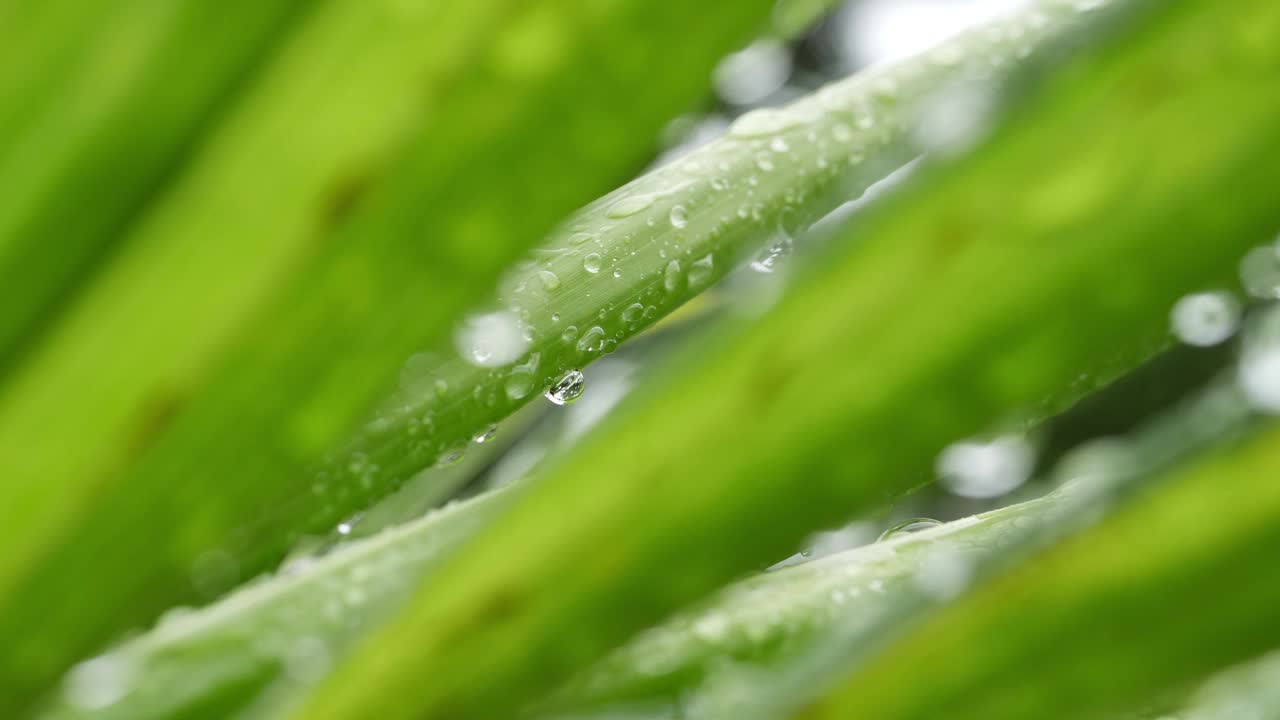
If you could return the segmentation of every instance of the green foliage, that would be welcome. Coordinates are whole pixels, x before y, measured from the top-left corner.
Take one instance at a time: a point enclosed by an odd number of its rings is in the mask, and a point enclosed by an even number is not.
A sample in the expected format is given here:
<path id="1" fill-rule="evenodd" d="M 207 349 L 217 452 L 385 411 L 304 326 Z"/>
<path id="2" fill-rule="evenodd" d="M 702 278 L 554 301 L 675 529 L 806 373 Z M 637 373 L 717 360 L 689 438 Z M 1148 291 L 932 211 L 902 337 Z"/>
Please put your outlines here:
<path id="1" fill-rule="evenodd" d="M 1226 282 L 1244 249 L 1267 236 L 1280 221 L 1269 198 L 1235 191 L 1238 182 L 1262 188 L 1274 180 L 1280 100 L 1266 79 L 1276 65 L 1275 45 L 1250 41 L 1251 28 L 1274 27 L 1275 8 L 1259 1 L 1224 10 L 1201 3 L 1162 9 L 1121 45 L 1112 45 L 1040 81 L 1015 117 L 974 154 L 931 171 L 859 224 L 857 252 L 844 242 L 747 331 L 724 333 L 695 360 L 663 369 L 613 421 L 537 477 L 492 527 L 446 560 L 403 611 L 358 649 L 308 707 L 310 717 L 341 717 L 364 711 L 387 717 L 448 717 L 497 715 L 674 609 L 793 545 L 803 534 L 918 483 L 943 445 L 1020 412 L 1047 412 L 1068 402 L 1079 375 L 1108 378 L 1155 348 L 1165 335 L 1167 308 L 1185 292 Z M 1192 135 L 1200 140 L 1192 151 L 1164 152 Z"/>
<path id="2" fill-rule="evenodd" d="M 805 717 L 1051 719 L 1187 707 L 1191 717 L 1232 717 L 1228 697 L 1264 709 L 1272 664 L 1244 665 L 1188 696 L 1207 677 L 1280 646 L 1272 613 L 1280 588 L 1264 569 L 1280 547 L 1275 424 L 1256 423 L 1249 402 L 1269 406 L 1279 314 L 1253 311 L 1238 370 L 1230 350 L 1141 364 L 1166 345 L 1170 305 L 1189 292 L 1232 286 L 1241 256 L 1280 228 L 1280 211 L 1265 190 L 1280 182 L 1280 7 L 1269 1 L 1042 0 L 912 59 L 870 69 L 786 106 L 743 114 L 722 137 L 587 204 L 650 158 L 661 126 L 702 98 L 714 62 L 767 28 L 788 36 L 819 17 L 826 0 L 695 4 L 648 0 L 432 3 L 419 0 L 0 2 L 0 64 L 21 69 L 0 79 L 0 283 L 10 310 L 0 320 L 0 517 L 14 539 L 0 554 L 0 714 L 17 718 L 176 718 Z M 1098 478 L 931 531 L 760 574 L 814 531 L 873 513 L 927 481 L 939 452 L 961 438 L 1039 429 L 1049 463 L 1083 440 L 1136 427 Z M 597 428 L 534 467 L 518 485 L 421 513 L 486 483 L 486 466 L 531 448 L 532 400 L 668 316 L 755 256 L 757 297 L 695 328 L 682 351 L 642 369 L 640 386 Z M 1256 248 L 1241 271 L 1254 294 L 1276 296 L 1280 258 Z M 905 180 L 851 214 L 829 212 L 922 153 Z M 1081 474 L 1071 454 L 1054 477 Z M 1186 392 L 1226 365 L 1204 393 Z"/>
<path id="3" fill-rule="evenodd" d="M 585 8 L 548 0 L 518 10 L 502 2 L 438 5 L 398 2 L 328 2 L 299 22 L 202 140 L 200 150 L 130 228 L 115 252 L 0 388 L 0 443 L 8 454 L 0 498 L 9 530 L 25 540 L 0 557 L 0 632 L 8 644 L 0 664 L 7 703 L 22 702 L 78 656 L 176 602 L 221 591 L 277 561 L 298 533 L 330 527 L 388 486 L 325 485 L 321 463 L 331 446 L 367 416 L 405 356 L 442 337 L 462 309 L 483 295 L 500 269 L 569 210 L 612 182 L 642 155 L 663 120 L 698 96 L 712 62 L 757 28 L 765 2 L 690 10 L 677 3 L 623 2 Z M 701 35 L 705 41 L 669 49 L 663 40 L 679 29 Z M 94 596 L 95 613 L 82 613 L 85 593 Z M 653 74 L 672 75 L 672 83 L 644 83 Z"/>

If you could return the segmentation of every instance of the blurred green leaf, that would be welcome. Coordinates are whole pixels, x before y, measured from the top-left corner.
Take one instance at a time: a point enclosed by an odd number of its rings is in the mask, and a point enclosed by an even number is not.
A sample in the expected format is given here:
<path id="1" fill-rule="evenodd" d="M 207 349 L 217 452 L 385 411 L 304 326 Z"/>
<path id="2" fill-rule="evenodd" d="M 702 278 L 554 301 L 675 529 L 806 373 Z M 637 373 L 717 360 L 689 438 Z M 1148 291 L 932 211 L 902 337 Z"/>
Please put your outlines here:
<path id="1" fill-rule="evenodd" d="M 6 482 L 0 490 L 6 525 L 24 544 L 0 557 L 0 632 L 8 645 L 0 671 L 5 709 L 29 701 L 56 673 L 124 629 L 147 621 L 172 603 L 217 593 L 279 560 L 293 536 L 330 527 L 368 502 L 368 488 L 328 483 L 318 472 L 325 453 L 372 409 L 406 355 L 442 337 L 461 311 L 491 287 L 498 270 L 563 216 L 621 176 L 642 157 L 663 121 L 701 95 L 712 63 L 760 27 L 767 2 L 689 8 L 673 2 L 575 3 L 553 0 L 514 7 L 507 3 L 327 2 L 293 31 L 157 205 L 148 209 L 119 250 L 0 390 L 0 446 L 6 448 Z M 84 612 L 84 595 L 94 597 L 94 612 Z"/>
<path id="2" fill-rule="evenodd" d="M 75 292 L 74 285 L 109 247 L 122 229 L 150 199 L 162 194 L 170 174 L 192 153 L 202 131 L 217 125 L 220 114 L 249 82 L 251 67 L 271 52 L 290 23 L 314 3 L 304 0 L 237 0 L 219 3 L 165 0 L 84 3 L 73 0 L 32 3 L 16 3 L 0 10 L 0 66 L 12 69 L 0 79 L 0 185 L 6 192 L 0 207 L 0 286 L 5 289 L 6 311 L 0 315 L 0 373 L 8 368 Z"/>
<path id="3" fill-rule="evenodd" d="M 1273 427 L 1236 447 L 1175 472 L 1169 487 L 1126 504 L 1093 530 L 1067 541 L 973 593 L 905 634 L 885 654 L 858 669 L 843 686 L 797 715 L 802 718 L 846 717 L 848 707 L 857 707 L 863 718 L 931 718 L 943 713 L 956 719 L 1079 718 L 1136 704 L 1164 691 L 1175 689 L 1280 644 L 1280 626 L 1272 609 L 1280 598 L 1280 584 L 1270 573 L 1259 572 L 1280 549 L 1280 487 L 1270 480 L 1280 462 L 1280 433 Z M 1186 614 L 1196 608 L 1193 622 Z"/>
<path id="4" fill-rule="evenodd" d="M 1132 365 L 1164 340 L 1169 305 L 1187 291 L 1227 282 L 1241 253 L 1280 227 L 1280 214 L 1267 193 L 1239 190 L 1270 187 L 1278 178 L 1280 92 L 1270 80 L 1280 58 L 1269 31 L 1279 9 L 1259 0 L 1225 6 L 1208 2 L 1162 5 L 1137 32 L 1027 86 L 1028 100 L 981 150 L 928 172 L 858 225 L 859 247 L 845 242 L 745 333 L 724 332 L 689 365 L 669 367 L 590 439 L 519 494 L 519 502 L 433 574 L 405 610 L 352 655 L 306 708 L 308 718 L 495 716 L 554 684 L 632 633 L 820 528 L 919 482 L 942 446 L 1019 412 L 1046 413 L 1072 400 L 1082 373 L 1101 381 Z"/>

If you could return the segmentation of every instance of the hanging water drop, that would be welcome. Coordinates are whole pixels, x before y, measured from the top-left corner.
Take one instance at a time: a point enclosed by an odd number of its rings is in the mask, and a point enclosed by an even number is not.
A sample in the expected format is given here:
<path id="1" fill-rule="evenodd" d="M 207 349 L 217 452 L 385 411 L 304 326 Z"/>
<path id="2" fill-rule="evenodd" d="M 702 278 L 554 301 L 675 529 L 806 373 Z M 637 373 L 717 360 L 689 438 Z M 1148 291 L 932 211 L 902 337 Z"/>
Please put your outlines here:
<path id="1" fill-rule="evenodd" d="M 899 522 L 885 530 L 876 541 L 882 542 L 931 529 L 943 525 L 942 521 L 926 518 L 914 518 Z"/>
<path id="2" fill-rule="evenodd" d="M 585 376 L 579 370 L 570 370 L 545 393 L 545 397 L 553 403 L 561 406 L 573 403 L 582 395 L 585 387 Z"/>
<path id="3" fill-rule="evenodd" d="M 772 273 L 776 271 L 784 260 L 791 254 L 793 245 L 791 238 L 785 234 L 781 234 L 763 249 L 750 265 L 753 270 L 763 273 Z"/>

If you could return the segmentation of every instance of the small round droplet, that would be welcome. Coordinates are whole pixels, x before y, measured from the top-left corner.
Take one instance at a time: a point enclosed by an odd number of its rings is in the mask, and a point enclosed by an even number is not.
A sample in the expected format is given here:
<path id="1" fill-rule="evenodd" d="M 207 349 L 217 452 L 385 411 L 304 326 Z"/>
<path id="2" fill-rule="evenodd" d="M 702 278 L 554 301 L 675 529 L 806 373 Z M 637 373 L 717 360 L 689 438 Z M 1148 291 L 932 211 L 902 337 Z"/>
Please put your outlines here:
<path id="1" fill-rule="evenodd" d="M 772 157 L 767 153 L 761 153 L 756 156 L 755 163 L 756 167 L 762 172 L 772 172 L 775 168 L 775 164 Z"/>
<path id="2" fill-rule="evenodd" d="M 1182 341 L 1193 346 L 1210 346 L 1218 344 L 1230 338 L 1238 327 L 1241 311 L 1240 304 L 1227 292 L 1206 292 L 1188 295 L 1180 299 L 1174 306 L 1169 316 L 1174 334 Z"/>
<path id="3" fill-rule="evenodd" d="M 687 211 L 683 206 L 677 204 L 670 209 L 669 216 L 669 220 L 672 226 L 677 229 L 682 229 L 686 227 L 688 223 Z"/>
<path id="4" fill-rule="evenodd" d="M 573 403 L 582 395 L 585 387 L 585 378 L 582 372 L 575 370 L 570 370 L 545 393 L 545 397 L 553 403 L 561 406 Z"/>
<path id="5" fill-rule="evenodd" d="M 942 521 L 926 518 L 913 518 L 898 523 L 885 530 L 879 537 L 877 542 L 883 542 L 919 532 L 943 525 Z"/>
<path id="6" fill-rule="evenodd" d="M 600 254 L 596 253 L 588 253 L 583 259 L 583 268 L 588 272 L 594 274 L 599 272 L 602 266 L 602 259 Z"/>
<path id="7" fill-rule="evenodd" d="M 770 141 L 770 149 L 775 152 L 782 153 L 788 152 L 790 150 L 790 146 L 784 138 L 776 137 Z"/>
<path id="8" fill-rule="evenodd" d="M 339 523 L 336 528 L 337 534 L 344 536 L 350 535 L 363 516 L 361 513 L 357 513 L 357 514 Z"/>

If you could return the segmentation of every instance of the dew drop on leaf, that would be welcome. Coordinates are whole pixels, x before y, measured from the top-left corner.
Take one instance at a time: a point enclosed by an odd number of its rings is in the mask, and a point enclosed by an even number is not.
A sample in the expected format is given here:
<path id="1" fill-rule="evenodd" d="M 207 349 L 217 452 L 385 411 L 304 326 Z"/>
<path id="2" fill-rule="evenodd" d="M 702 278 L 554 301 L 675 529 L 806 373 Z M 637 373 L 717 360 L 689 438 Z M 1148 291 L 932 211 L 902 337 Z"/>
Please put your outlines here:
<path id="1" fill-rule="evenodd" d="M 712 255 L 708 254 L 692 263 L 688 273 L 688 283 L 691 288 L 695 288 L 707 282 L 711 277 L 714 267 L 714 260 Z"/>
<path id="2" fill-rule="evenodd" d="M 585 378 L 582 372 L 572 369 L 559 379 L 545 394 L 546 398 L 556 405 L 565 405 L 573 403 L 582 395 L 585 387 Z"/>
<path id="3" fill-rule="evenodd" d="M 793 244 L 791 238 L 785 235 L 780 235 L 761 251 L 757 257 L 751 262 L 750 267 L 757 272 L 766 273 L 774 273 L 779 267 L 792 252 Z"/>
<path id="4" fill-rule="evenodd" d="M 673 292 L 678 289 L 682 278 L 680 261 L 673 259 L 667 263 L 664 273 L 664 287 L 667 292 Z"/>
<path id="5" fill-rule="evenodd" d="M 885 530 L 879 537 L 877 542 L 882 542 L 898 538 L 907 535 L 927 530 L 935 527 L 942 526 L 942 522 L 934 519 L 924 518 L 913 518 L 898 523 Z"/>
<path id="6" fill-rule="evenodd" d="M 655 197 L 652 195 L 632 195 L 621 199 L 612 204 L 606 213 L 609 218 L 622 218 L 634 215 L 648 208 L 654 203 Z"/>
<path id="7" fill-rule="evenodd" d="M 672 226 L 677 229 L 682 229 L 686 227 L 688 223 L 687 212 L 684 206 L 677 204 L 670 209 L 669 216 L 669 220 Z"/>

